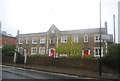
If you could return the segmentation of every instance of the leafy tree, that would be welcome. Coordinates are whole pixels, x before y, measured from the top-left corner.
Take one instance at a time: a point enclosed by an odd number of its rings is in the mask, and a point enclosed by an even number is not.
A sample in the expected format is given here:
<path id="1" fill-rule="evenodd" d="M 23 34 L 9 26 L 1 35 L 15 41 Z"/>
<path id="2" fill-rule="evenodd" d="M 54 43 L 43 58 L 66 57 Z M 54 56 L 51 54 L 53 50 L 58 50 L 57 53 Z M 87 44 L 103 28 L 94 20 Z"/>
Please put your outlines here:
<path id="1" fill-rule="evenodd" d="M 112 68 L 118 69 L 117 68 L 119 67 L 120 69 L 120 60 L 119 62 L 120 56 L 120 44 L 112 44 L 114 45 L 110 45 L 108 48 L 108 54 L 102 58 L 103 62 L 103 63 Z"/>
<path id="2" fill-rule="evenodd" d="M 59 54 L 66 54 L 70 57 L 81 57 L 81 50 L 82 50 L 80 46 L 77 44 L 79 43 L 73 42 L 72 37 L 69 36 L 67 40 L 67 43 L 60 43 L 58 44 L 58 48 L 56 48 L 56 52 Z"/>
<path id="3" fill-rule="evenodd" d="M 11 56 L 13 56 L 15 51 L 15 46 L 6 44 L 6 46 L 5 44 L 3 48 L 2 49 L 2 55 Z"/>

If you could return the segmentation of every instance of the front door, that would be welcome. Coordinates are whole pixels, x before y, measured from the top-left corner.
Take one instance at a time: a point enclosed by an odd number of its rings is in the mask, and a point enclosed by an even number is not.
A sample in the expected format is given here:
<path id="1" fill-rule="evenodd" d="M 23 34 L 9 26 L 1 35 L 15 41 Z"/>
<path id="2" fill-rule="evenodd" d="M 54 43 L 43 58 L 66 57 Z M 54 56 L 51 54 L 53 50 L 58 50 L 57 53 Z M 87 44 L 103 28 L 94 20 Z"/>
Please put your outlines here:
<path id="1" fill-rule="evenodd" d="M 55 56 L 55 51 L 53 50 L 51 50 L 51 57 L 54 58 Z"/>
<path id="2" fill-rule="evenodd" d="M 49 52 L 49 56 L 53 58 L 55 57 L 55 49 L 50 49 Z"/>
<path id="3" fill-rule="evenodd" d="M 88 50 L 84 50 L 84 55 L 88 55 Z"/>

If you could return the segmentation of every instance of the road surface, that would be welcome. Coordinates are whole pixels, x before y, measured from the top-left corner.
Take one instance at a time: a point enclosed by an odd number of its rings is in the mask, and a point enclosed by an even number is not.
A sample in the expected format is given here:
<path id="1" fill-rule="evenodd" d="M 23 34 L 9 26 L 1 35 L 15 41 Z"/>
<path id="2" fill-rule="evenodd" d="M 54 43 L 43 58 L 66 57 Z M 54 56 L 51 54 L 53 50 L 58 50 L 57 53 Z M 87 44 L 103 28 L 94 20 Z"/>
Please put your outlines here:
<path id="1" fill-rule="evenodd" d="M 50 72 L 39 71 L 35 70 L 22 68 L 9 66 L 1 65 L 0 67 L 2 67 L 2 71 L 1 69 L 0 72 L 2 72 L 2 80 L 5 81 L 3 80 L 8 81 L 5 79 L 20 79 L 18 80 L 23 79 L 50 79 L 48 80 L 53 79 L 54 79 L 58 81 L 59 80 L 57 79 L 61 79 L 59 81 L 61 80 L 62 81 L 63 81 L 63 78 L 65 80 L 70 79 L 74 79 L 78 80 L 79 78 L 79 81 L 102 81 L 100 80 L 99 80 L 91 78 L 83 78 L 78 76 L 65 74 L 56 73 Z"/>
<path id="2" fill-rule="evenodd" d="M 55 73 L 49 72 L 40 71 L 27 69 L 15 67 L 7 66 L 3 66 L 2 69 L 2 79 L 83 79 L 77 76 L 75 76 L 64 74 Z"/>

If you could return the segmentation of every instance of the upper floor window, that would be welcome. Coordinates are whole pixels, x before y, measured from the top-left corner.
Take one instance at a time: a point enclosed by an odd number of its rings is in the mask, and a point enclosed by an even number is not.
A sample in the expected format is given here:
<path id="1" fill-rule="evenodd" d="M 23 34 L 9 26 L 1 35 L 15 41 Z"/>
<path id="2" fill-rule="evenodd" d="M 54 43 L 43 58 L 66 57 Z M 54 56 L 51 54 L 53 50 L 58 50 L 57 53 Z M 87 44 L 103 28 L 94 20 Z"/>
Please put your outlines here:
<path id="1" fill-rule="evenodd" d="M 31 54 L 37 54 L 37 47 L 32 47 L 31 50 Z"/>
<path id="2" fill-rule="evenodd" d="M 94 47 L 94 57 L 100 57 L 100 47 Z M 103 47 L 101 47 L 101 56 L 103 56 Z"/>
<path id="3" fill-rule="evenodd" d="M 6 40 L 4 40 L 4 44 L 7 44 L 8 41 Z"/>
<path id="4" fill-rule="evenodd" d="M 19 44 L 23 44 L 23 38 L 19 38 L 18 41 Z"/>
<path id="5" fill-rule="evenodd" d="M 40 47 L 39 50 L 39 54 L 45 54 L 45 47 Z"/>
<path id="6" fill-rule="evenodd" d="M 78 42 L 78 36 L 73 36 L 73 42 L 79 43 Z"/>
<path id="7" fill-rule="evenodd" d="M 56 40 L 55 36 L 51 36 L 50 40 L 50 44 L 55 44 Z"/>
<path id="8" fill-rule="evenodd" d="M 32 44 L 37 44 L 37 38 L 35 37 L 33 38 L 32 39 Z"/>
<path id="9" fill-rule="evenodd" d="M 85 35 L 84 38 L 84 42 L 88 42 L 88 35 Z"/>
<path id="10" fill-rule="evenodd" d="M 28 42 L 29 38 L 26 38 L 26 44 L 28 44 Z"/>
<path id="11" fill-rule="evenodd" d="M 67 36 L 62 36 L 61 39 L 61 43 L 67 43 Z"/>
<path id="12" fill-rule="evenodd" d="M 45 42 L 45 37 L 41 37 L 40 40 L 40 44 L 44 44 Z"/>
<path id="13" fill-rule="evenodd" d="M 94 35 L 94 42 L 100 42 L 100 35 Z"/>

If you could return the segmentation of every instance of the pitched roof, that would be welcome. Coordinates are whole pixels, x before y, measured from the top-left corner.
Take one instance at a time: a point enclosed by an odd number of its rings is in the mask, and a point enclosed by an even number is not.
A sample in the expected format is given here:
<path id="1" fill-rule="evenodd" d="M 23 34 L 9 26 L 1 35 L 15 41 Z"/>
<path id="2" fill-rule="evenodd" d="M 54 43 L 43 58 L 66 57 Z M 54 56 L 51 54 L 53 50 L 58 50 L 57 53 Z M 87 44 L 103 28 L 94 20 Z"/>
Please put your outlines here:
<path id="1" fill-rule="evenodd" d="M 56 30 L 60 30 L 53 24 L 48 31 L 52 29 Z"/>
<path id="2" fill-rule="evenodd" d="M 85 29 L 73 30 L 64 31 L 60 31 L 61 34 L 77 34 L 82 33 L 80 34 L 89 33 L 94 33 L 98 32 L 96 33 L 100 32 L 100 28 L 92 28 L 90 29 Z M 101 28 L 101 31 L 104 35 L 105 31 L 105 28 Z"/>
<path id="3" fill-rule="evenodd" d="M 56 30 L 54 31 L 60 34 L 81 34 L 92 33 L 96 33 L 100 32 L 100 28 L 96 28 L 86 29 L 72 30 L 63 31 L 59 31 L 59 29 L 53 24 L 47 32 L 35 33 L 21 34 L 17 35 L 17 37 L 23 37 L 36 36 L 44 36 L 48 34 L 49 32 L 50 34 L 52 30 Z M 101 28 L 102 34 L 105 34 L 106 30 L 105 32 L 105 28 Z"/>

